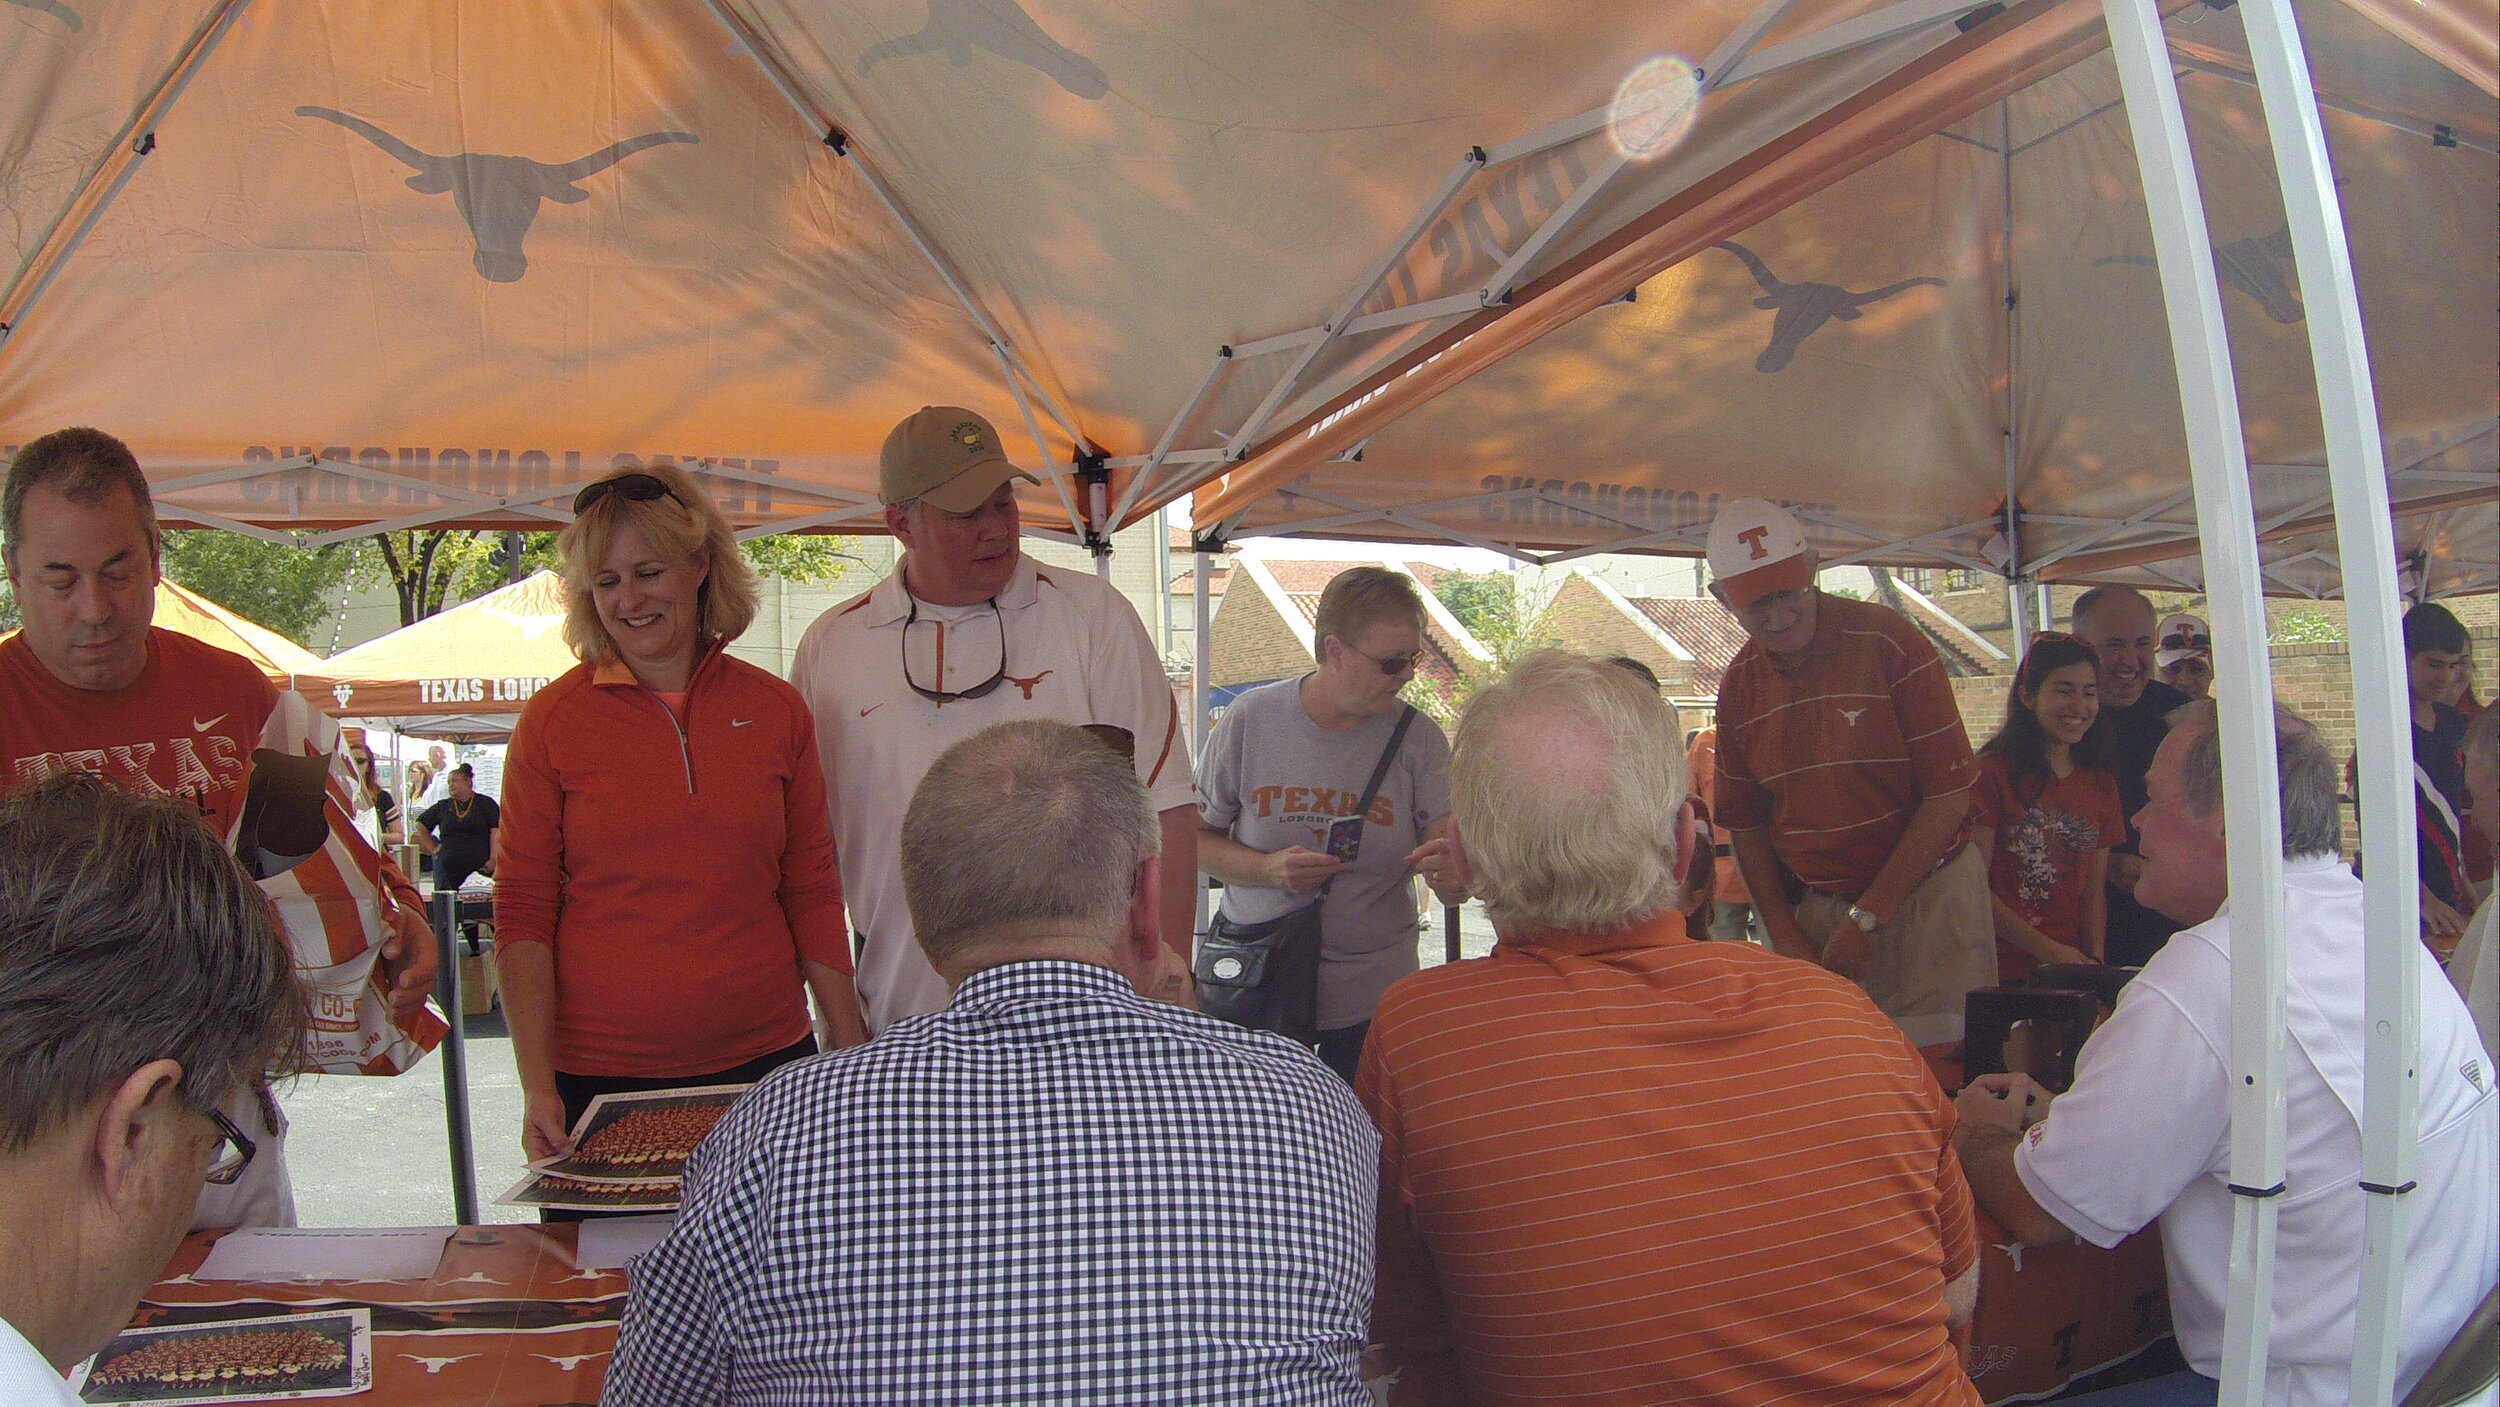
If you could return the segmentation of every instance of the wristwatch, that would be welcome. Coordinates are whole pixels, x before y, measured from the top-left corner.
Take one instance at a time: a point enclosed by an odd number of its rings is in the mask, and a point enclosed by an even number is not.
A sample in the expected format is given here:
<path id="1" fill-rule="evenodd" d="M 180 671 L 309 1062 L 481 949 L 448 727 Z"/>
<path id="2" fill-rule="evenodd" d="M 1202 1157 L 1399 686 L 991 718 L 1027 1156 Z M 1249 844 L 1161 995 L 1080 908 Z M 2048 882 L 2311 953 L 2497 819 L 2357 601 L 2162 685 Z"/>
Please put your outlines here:
<path id="1" fill-rule="evenodd" d="M 1877 932 L 1881 926 L 1881 920 L 1852 901 L 1845 915 L 1863 931 L 1870 934 Z"/>

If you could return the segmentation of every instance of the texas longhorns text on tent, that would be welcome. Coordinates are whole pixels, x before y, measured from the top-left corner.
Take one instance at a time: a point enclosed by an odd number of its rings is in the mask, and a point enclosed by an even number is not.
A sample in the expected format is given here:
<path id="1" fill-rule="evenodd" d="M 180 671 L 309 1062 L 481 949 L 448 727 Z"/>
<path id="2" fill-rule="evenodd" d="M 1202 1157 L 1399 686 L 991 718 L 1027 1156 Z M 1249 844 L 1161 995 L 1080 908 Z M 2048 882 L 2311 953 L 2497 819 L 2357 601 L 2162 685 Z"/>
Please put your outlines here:
<path id="1" fill-rule="evenodd" d="M 294 686 L 335 717 L 387 721 L 400 731 L 432 737 L 490 741 L 508 736 L 523 706 L 545 684 L 578 663 L 561 635 L 565 609 L 560 577 L 543 572 L 314 664 L 297 675 Z"/>
<path id="2" fill-rule="evenodd" d="M 383 525 L 548 526 L 583 479 L 638 458 L 704 459 L 714 495 L 747 532 L 873 527 L 873 456 L 885 429 L 922 402 L 963 402 L 990 415 L 1049 478 L 1027 507 L 1042 529 L 1101 529 L 1207 485 L 1204 526 L 1313 527 L 1469 537 L 1536 550 L 1582 547 L 1603 485 L 1671 510 L 1617 515 L 1623 544 L 1676 550 L 1684 506 L 1726 486 L 1874 514 L 1831 532 L 1897 559 L 1974 560 L 2012 464 L 2022 552 L 2160 546 L 2186 482 L 2133 413 L 2168 372 L 2132 340 L 2153 279 L 2125 176 L 2098 169 L 2113 139 L 2092 70 L 2059 77 L 2106 44 L 2095 0 L 1730 0 L 1618 8 L 1589 23 L 1498 0 L 1425 0 L 1297 21 L 1196 0 L 1135 12 L 1047 0 L 898 0 L 805 9 L 720 0 L 521 5 L 47 4 L 0 8 L 0 210 L 15 265 L 0 293 L 0 442 L 87 422 L 129 437 L 156 478 L 169 522 L 349 535 Z M 2372 297 L 2379 346 L 2483 334 L 2467 355 L 2430 351 L 2389 428 L 2412 496 L 2493 464 L 2457 383 L 2488 362 L 2492 115 L 2493 40 L 2467 0 L 2306 0 L 2321 87 L 2332 91 L 2364 276 L 2443 296 Z M 2261 171 L 2214 195 L 2225 262 L 2265 286 L 2277 218 Z M 2226 90 L 2237 54 L 2231 13 L 2168 0 L 2176 59 Z M 2315 438 L 2267 405 L 2250 412 L 2261 463 L 2310 466 Z M 1548 347 L 1429 418 L 1409 411 L 1564 326 Z M 2228 101 L 2200 112 L 2201 142 L 2254 142 Z M 1514 535 L 1517 480 L 1562 500 Z M 2296 528 L 2307 486 L 2268 496 L 2270 526 Z M 1991 299 L 2013 286 L 2031 302 L 2012 331 Z M 1851 362 L 1876 374 L 1836 391 L 1833 372 Z M 2060 307 L 2110 313 L 2070 331 Z"/>

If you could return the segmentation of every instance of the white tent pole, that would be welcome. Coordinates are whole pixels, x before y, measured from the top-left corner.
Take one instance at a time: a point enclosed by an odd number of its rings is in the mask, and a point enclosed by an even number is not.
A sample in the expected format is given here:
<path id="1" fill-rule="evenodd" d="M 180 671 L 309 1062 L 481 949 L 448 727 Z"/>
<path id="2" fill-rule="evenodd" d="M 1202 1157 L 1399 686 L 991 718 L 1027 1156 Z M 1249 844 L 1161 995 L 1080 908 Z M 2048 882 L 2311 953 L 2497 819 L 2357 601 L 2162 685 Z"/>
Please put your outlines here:
<path id="1" fill-rule="evenodd" d="M 127 142 L 131 158 L 123 162 L 105 191 L 89 208 L 76 230 L 45 262 L 24 301 L 17 303 L 8 322 L 0 322 L 0 347 L 4 347 L 117 198 L 144 161 L 156 149 L 155 131 L 235 22 L 248 0 L 226 0 L 159 80 L 156 88 L 135 107 L 131 118 L 106 149 L 107 156 Z M 101 161 L 71 196 L 34 250 L 39 259 L 50 236 L 104 170 Z M 0 308 L 8 308 L 18 288 L 35 266 L 28 264 L 7 288 L 0 288 Z"/>
<path id="2" fill-rule="evenodd" d="M 2150 219 L 2182 404 L 2215 642 L 2232 928 L 2231 1187 L 2235 1215 L 2218 1401 L 2225 1407 L 2256 1407 L 2263 1399 L 2270 1344 L 2278 1197 L 2284 1190 L 2285 967 L 2281 835 L 2271 687 L 2258 551 L 2240 416 L 2210 242 L 2176 81 L 2153 0 L 2103 0 Z"/>
<path id="3" fill-rule="evenodd" d="M 1439 186 L 1368 272 L 1341 300 L 1316 339 L 1312 340 L 1275 384 L 1230 441 L 1237 458 L 1246 455 L 1258 435 L 1312 363 L 1412 246 L 1453 202 L 1472 176 L 1486 166 L 1486 152 L 1480 145 L 1468 148 Z"/>
<path id="4" fill-rule="evenodd" d="M 2408 736 L 2395 545 L 2387 477 L 2348 242 L 2301 35 L 2285 0 L 2247 0 L 2242 16 L 2280 181 L 2302 290 L 2325 437 L 2345 595 L 2357 733 L 2386 745 L 2359 749 L 2359 788 L 2365 852 L 2372 858 L 2364 902 L 2365 1004 L 2362 1189 L 2368 1200 L 2352 1374 L 2352 1402 L 2373 1407 L 2391 1402 L 2400 1357 L 2408 1205 L 2418 1135 L 2420 1014 L 2417 865 L 2408 782 L 2395 741 Z"/>
<path id="5" fill-rule="evenodd" d="M 1087 525 L 1076 501 L 1068 491 L 1065 474 L 1051 467 L 1047 444 L 1042 438 L 1034 412 L 1010 366 L 1006 348 L 993 342 L 990 349 L 999 361 L 1035 449 L 1065 512 L 1072 531 L 1081 536 Z"/>
<path id="6" fill-rule="evenodd" d="M 1194 535 L 1193 607 L 1194 611 L 1192 692 L 1193 704 L 1190 732 L 1193 757 L 1203 761 L 1211 703 L 1211 576 L 1216 553 L 1209 550 L 1218 540 L 1210 536 Z M 1208 924 L 1208 891 L 1203 881 L 1195 885 L 1198 931 L 1205 931 Z"/>
<path id="7" fill-rule="evenodd" d="M 2034 633 L 2047 627 L 2044 620 L 2028 619 L 2023 584 L 2029 571 L 2021 539 L 2022 526 L 2019 511 L 2019 300 L 2013 261 L 2014 198 L 2012 189 L 2010 100 L 2002 99 L 1997 103 L 2001 184 L 1999 254 L 2003 290 L 2006 379 L 2003 438 L 2006 491 L 2005 528 L 2008 555 L 2005 572 L 2013 632 L 2012 651 L 2018 669 Z"/>
<path id="8" fill-rule="evenodd" d="M 1138 468 L 1114 513 L 1115 520 L 1126 516 L 1140 495 L 1159 473 L 1180 431 L 1195 413 L 1221 373 L 1235 358 L 1235 349 L 1227 345 L 1219 347 L 1199 385 L 1169 423 L 1152 451 Z"/>

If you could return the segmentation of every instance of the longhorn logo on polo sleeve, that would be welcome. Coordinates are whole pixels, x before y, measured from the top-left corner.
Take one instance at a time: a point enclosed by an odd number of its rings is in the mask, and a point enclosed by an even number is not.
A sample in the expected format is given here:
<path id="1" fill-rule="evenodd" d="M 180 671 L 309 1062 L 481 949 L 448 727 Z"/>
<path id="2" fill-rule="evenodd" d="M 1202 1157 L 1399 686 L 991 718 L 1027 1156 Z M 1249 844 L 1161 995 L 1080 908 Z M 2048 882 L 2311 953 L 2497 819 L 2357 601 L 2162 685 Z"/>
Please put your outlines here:
<path id="1" fill-rule="evenodd" d="M 73 32 L 83 32 L 83 22 L 78 14 L 57 0 L 5 0 L 11 4 L 51 16 L 59 20 Z"/>
<path id="2" fill-rule="evenodd" d="M 365 120 L 328 108 L 308 105 L 295 108 L 297 115 L 320 118 L 352 131 L 417 173 L 406 180 L 407 187 L 422 194 L 452 193 L 456 208 L 474 236 L 473 262 L 480 275 L 493 282 L 516 282 L 529 267 L 522 245 L 544 199 L 571 205 L 590 198 L 577 184 L 656 144 L 699 142 L 695 134 L 673 131 L 651 133 L 623 140 L 572 162 L 552 164 L 515 156 L 464 152 L 438 156 L 421 150 Z"/>
<path id="3" fill-rule="evenodd" d="M 1083 99 L 1098 100 L 1111 88 L 1107 76 L 1092 60 L 1058 43 L 1013 0 L 929 0 L 929 18 L 920 30 L 875 44 L 862 53 L 857 68 L 863 78 L 873 66 L 888 59 L 943 52 L 955 68 L 969 67 L 977 49 L 1032 68 L 1055 80 L 1066 91 Z"/>
<path id="4" fill-rule="evenodd" d="M 1765 294 L 1754 301 L 1755 308 L 1776 311 L 1770 342 L 1755 360 L 1758 372 L 1775 373 L 1786 368 L 1803 342 L 1829 321 L 1855 321 L 1863 308 L 1922 285 L 1944 286 L 1944 280 L 1932 277 L 1911 278 L 1860 294 L 1832 284 L 1812 282 L 1789 282 L 1779 279 L 1759 256 L 1735 241 L 1723 241 L 1714 246 L 1728 252 L 1745 264 Z"/>

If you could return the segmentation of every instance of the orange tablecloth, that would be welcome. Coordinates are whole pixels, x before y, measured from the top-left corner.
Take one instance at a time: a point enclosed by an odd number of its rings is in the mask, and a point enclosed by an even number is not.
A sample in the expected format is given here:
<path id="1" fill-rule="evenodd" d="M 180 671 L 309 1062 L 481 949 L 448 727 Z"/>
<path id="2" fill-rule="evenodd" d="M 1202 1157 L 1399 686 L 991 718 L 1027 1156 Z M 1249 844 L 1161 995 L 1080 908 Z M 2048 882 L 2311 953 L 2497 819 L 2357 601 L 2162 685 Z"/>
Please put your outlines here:
<path id="1" fill-rule="evenodd" d="M 2172 1333 L 2158 1228 L 2148 1228 L 2108 1251 L 2080 1241 L 2026 1249 L 1982 1210 L 1977 1214 L 1982 1283 L 1967 1348 L 1966 1369 L 1985 1400 L 1991 1403 L 2036 1398 L 2144 1350 Z M 1962 1081 L 1959 1043 L 1924 1050 L 1932 1070 L 1947 1092 L 1958 1090 Z"/>
<path id="2" fill-rule="evenodd" d="M 575 1225 L 463 1227 L 453 1235 L 431 1280 L 263 1284 L 190 1280 L 221 1232 L 199 1232 L 187 1237 L 132 1319 L 132 1327 L 152 1327 L 360 1305 L 371 1308 L 373 1385 L 369 1392 L 335 1400 L 364 1407 L 562 1407 L 597 1403 L 627 1288 L 621 1271 L 579 1271 L 574 1266 Z"/>

